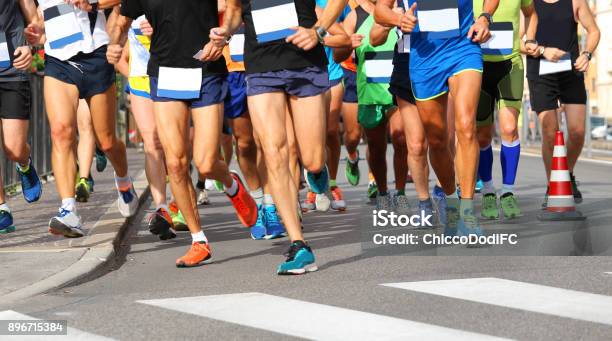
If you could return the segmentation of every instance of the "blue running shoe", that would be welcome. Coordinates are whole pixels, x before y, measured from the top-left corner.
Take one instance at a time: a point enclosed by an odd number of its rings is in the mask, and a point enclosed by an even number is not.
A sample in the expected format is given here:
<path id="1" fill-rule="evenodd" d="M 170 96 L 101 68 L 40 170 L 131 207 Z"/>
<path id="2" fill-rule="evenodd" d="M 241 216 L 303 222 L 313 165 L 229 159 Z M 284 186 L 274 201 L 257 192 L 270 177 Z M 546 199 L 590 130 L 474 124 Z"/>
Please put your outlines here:
<path id="1" fill-rule="evenodd" d="M 447 226 L 447 216 L 446 212 L 447 210 L 447 206 L 446 195 L 442 188 L 436 185 L 432 192 L 432 198 L 436 204 L 439 222 L 440 226 Z"/>
<path id="2" fill-rule="evenodd" d="M 284 237 L 286 234 L 286 230 L 284 226 L 280 221 L 278 215 L 275 205 L 264 205 L 263 208 L 266 233 L 265 239 L 269 240 Z"/>
<path id="3" fill-rule="evenodd" d="M 266 229 L 264 220 L 265 218 L 265 213 L 264 213 L 262 205 L 258 205 L 257 209 L 258 209 L 257 221 L 256 221 L 255 225 L 251 226 L 250 229 L 250 234 L 252 239 L 257 240 L 263 240 L 266 235 Z"/>
<path id="4" fill-rule="evenodd" d="M 13 225 L 13 218 L 11 212 L 3 210 L 0 210 L 0 234 L 10 233 L 15 231 L 15 227 Z"/>
<path id="5" fill-rule="evenodd" d="M 17 164 L 16 167 L 17 172 L 20 176 L 23 195 L 26 202 L 31 203 L 39 200 L 42 193 L 42 185 L 38 176 L 35 168 L 30 158 L 28 169 L 22 172 Z"/>
<path id="6" fill-rule="evenodd" d="M 482 189 L 483 189 L 484 185 L 483 181 L 480 179 L 478 179 L 475 185 L 475 192 L 477 193 L 481 193 Z"/>
<path id="7" fill-rule="evenodd" d="M 310 247 L 302 240 L 298 240 L 293 242 L 292 242 L 286 255 L 286 260 L 278 266 L 277 273 L 279 275 L 300 275 L 309 272 L 317 271 L 318 269 L 315 263 L 315 257 Z"/>
<path id="8" fill-rule="evenodd" d="M 107 159 L 105 154 L 96 146 L 95 150 L 96 168 L 97 171 L 100 172 L 104 171 L 107 165 Z"/>
<path id="9" fill-rule="evenodd" d="M 449 236 L 453 236 L 457 235 L 457 230 L 458 222 L 460 219 L 459 208 L 460 202 L 458 198 L 446 198 L 446 211 L 445 209 L 447 220 L 444 226 L 444 235 Z"/>
<path id="10" fill-rule="evenodd" d="M 320 173 L 316 174 L 308 172 L 309 171 L 304 170 L 304 177 L 308 185 L 313 192 L 317 194 L 323 194 L 327 192 L 329 185 L 329 176 L 327 166 L 325 166 Z"/>
<path id="11" fill-rule="evenodd" d="M 429 215 L 430 219 L 431 226 L 427 224 L 419 226 L 418 227 L 418 228 L 423 229 L 428 229 L 433 228 L 437 225 L 432 221 L 431 222 L 433 215 L 434 217 L 433 210 L 433 205 L 431 199 L 426 199 L 428 200 L 422 201 L 419 200 L 419 209 L 418 214 L 423 216 L 426 219 Z"/>
<path id="12" fill-rule="evenodd" d="M 459 236 L 466 236 L 475 235 L 479 237 L 483 235 L 479 222 L 478 217 L 474 213 L 473 209 L 464 209 L 461 213 L 457 224 L 457 228 Z"/>
<path id="13" fill-rule="evenodd" d="M 88 184 L 89 182 L 90 188 L 90 190 L 92 194 L 94 192 L 94 188 L 95 182 L 93 178 L 90 173 L 90 175 L 87 180 Z"/>

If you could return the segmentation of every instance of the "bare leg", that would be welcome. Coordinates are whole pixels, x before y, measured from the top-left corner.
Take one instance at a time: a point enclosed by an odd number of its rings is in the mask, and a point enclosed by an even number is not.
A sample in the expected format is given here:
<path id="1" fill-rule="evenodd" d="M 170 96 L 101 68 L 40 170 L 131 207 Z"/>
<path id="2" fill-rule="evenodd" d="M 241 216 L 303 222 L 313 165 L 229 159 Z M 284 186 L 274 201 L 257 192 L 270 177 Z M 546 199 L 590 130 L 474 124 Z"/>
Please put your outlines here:
<path id="1" fill-rule="evenodd" d="M 429 168 L 427 156 L 427 142 L 425 136 L 425 132 L 417 110 L 416 106 L 400 98 L 397 98 L 403 123 L 408 149 L 408 165 L 412 175 L 417 195 L 419 200 L 425 200 L 429 198 L 429 188 L 428 184 Z"/>
<path id="2" fill-rule="evenodd" d="M 568 167 L 572 174 L 575 166 L 584 146 L 585 134 L 586 106 L 579 104 L 565 104 L 565 108 L 568 131 L 568 135 L 566 143 L 567 145 L 567 151 Z"/>
<path id="3" fill-rule="evenodd" d="M 342 105 L 342 100 L 344 89 L 342 82 L 329 90 L 331 95 L 330 100 L 329 110 L 327 118 L 327 135 L 326 140 L 328 157 L 327 164 L 329 172 L 330 180 L 335 180 L 337 176 L 340 156 L 341 145 L 340 138 L 339 125 L 340 113 Z"/>
<path id="4" fill-rule="evenodd" d="M 408 170 L 407 153 L 407 145 L 402 118 L 397 109 L 396 112 L 389 118 L 389 128 L 391 139 L 394 149 L 394 160 L 395 188 L 398 191 L 405 191 Z"/>
<path id="5" fill-rule="evenodd" d="M 79 138 L 78 142 L 77 151 L 79 166 L 79 178 L 89 178 L 95 150 L 95 139 L 91 116 L 86 100 L 79 100 L 79 103 L 77 111 L 77 122 Z"/>
<path id="6" fill-rule="evenodd" d="M 559 127 L 556 110 L 548 110 L 538 114 L 542 131 L 542 158 L 544 163 L 546 175 L 548 180 L 550 180 L 550 174 L 553 150 L 556 131 L 558 131 Z"/>

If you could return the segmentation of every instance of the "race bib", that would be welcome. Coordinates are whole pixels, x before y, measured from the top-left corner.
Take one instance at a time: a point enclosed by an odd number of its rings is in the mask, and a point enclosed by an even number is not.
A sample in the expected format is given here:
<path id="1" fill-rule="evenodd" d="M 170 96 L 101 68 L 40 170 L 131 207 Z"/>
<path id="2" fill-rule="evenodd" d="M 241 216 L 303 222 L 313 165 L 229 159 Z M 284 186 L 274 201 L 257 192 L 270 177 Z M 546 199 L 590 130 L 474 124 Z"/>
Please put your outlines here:
<path id="1" fill-rule="evenodd" d="M 251 0 L 252 13 L 252 17 L 258 43 L 263 43 L 276 40 L 283 39 L 295 33 L 295 31 L 289 28 L 299 26 L 298 18 L 295 6 L 293 0 Z"/>
<path id="2" fill-rule="evenodd" d="M 542 57 L 540 61 L 539 75 L 544 75 L 570 71 L 572 70 L 572 66 L 570 53 L 567 53 L 556 62 L 549 61 Z"/>
<path id="3" fill-rule="evenodd" d="M 158 79 L 157 96 L 183 100 L 199 98 L 202 81 L 202 68 L 183 68 L 159 67 Z"/>
<path id="4" fill-rule="evenodd" d="M 10 55 L 7 42 L 7 38 L 5 32 L 0 31 L 0 69 L 7 69 L 11 67 L 11 64 Z"/>
<path id="5" fill-rule="evenodd" d="M 390 81 L 393 70 L 393 51 L 389 51 L 373 52 L 371 51 L 364 54 L 365 63 L 364 64 L 367 83 L 389 83 Z"/>
<path id="6" fill-rule="evenodd" d="M 417 15 L 420 34 L 427 39 L 445 39 L 460 36 L 459 21 L 458 0 L 426 0 L 421 2 L 417 2 Z"/>
<path id="7" fill-rule="evenodd" d="M 398 53 L 402 54 L 403 53 L 410 53 L 410 34 L 404 34 L 401 30 L 397 29 L 398 39 L 397 43 Z"/>
<path id="8" fill-rule="evenodd" d="M 233 35 L 229 43 L 229 47 L 230 55 L 231 60 L 235 62 L 244 62 L 244 47 L 245 39 L 244 30 L 244 26 L 241 26 L 239 30 Z"/>
<path id="9" fill-rule="evenodd" d="M 483 54 L 488 55 L 507 55 L 511 54 L 513 50 L 514 40 L 514 34 L 513 27 L 511 22 L 498 22 L 490 24 L 490 30 L 491 36 L 489 40 L 481 45 L 482 50 Z"/>
<path id="10" fill-rule="evenodd" d="M 63 3 L 56 6 L 50 7 L 44 10 L 45 31 L 48 42 L 51 49 L 60 49 L 70 44 L 84 40 L 83 32 L 82 34 L 73 6 Z"/>

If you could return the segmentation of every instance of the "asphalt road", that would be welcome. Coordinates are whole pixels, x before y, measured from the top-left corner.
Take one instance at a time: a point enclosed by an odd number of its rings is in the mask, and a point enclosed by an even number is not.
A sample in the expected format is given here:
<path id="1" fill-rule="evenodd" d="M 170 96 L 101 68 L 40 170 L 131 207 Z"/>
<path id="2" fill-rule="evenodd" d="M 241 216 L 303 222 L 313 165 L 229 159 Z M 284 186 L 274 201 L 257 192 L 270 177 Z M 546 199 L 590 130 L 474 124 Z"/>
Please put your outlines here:
<path id="1" fill-rule="evenodd" d="M 545 184 L 541 161 L 532 157 L 522 157 L 516 189 L 526 214 L 516 222 L 484 223 L 487 233 L 520 231 L 522 249 L 507 255 L 494 248 L 476 248 L 474 256 L 460 256 L 465 248 L 385 248 L 368 248 L 364 238 L 372 207 L 364 200 L 365 184 L 347 189 L 341 165 L 339 180 L 349 205 L 347 213 L 310 213 L 305 216 L 305 232 L 316 254 L 320 270 L 307 276 L 279 277 L 274 272 L 287 246 L 287 240 L 252 241 L 247 230 L 239 227 L 226 198 L 219 194 L 212 195 L 212 205 L 200 209 L 215 259 L 214 264 L 192 269 L 176 269 L 173 261 L 185 252 L 190 241 L 189 235 L 183 232 L 176 240 L 161 242 L 149 234 L 143 224 L 134 224 L 124 240 L 118 259 L 106 269 L 80 284 L 30 299 L 10 307 L 0 307 L 0 319 L 24 317 L 68 320 L 69 332 L 75 339 L 162 340 L 225 340 L 248 339 L 270 340 L 300 338 L 345 340 L 350 339 L 454 339 L 505 338 L 527 340 L 612 340 L 612 272 L 610 226 L 611 165 L 582 162 L 576 170 L 586 200 L 579 208 L 590 217 L 587 225 L 542 224 L 535 219 Z M 496 180 L 501 177 L 496 155 Z M 558 256 L 525 256 L 534 254 L 554 254 Z M 568 257 L 572 254 L 593 255 L 582 257 Z M 560 247 L 550 247 L 551 240 Z M 367 167 L 361 162 L 363 175 Z M 408 194 L 414 196 L 410 184 Z M 439 256 L 418 256 L 432 253 Z"/>

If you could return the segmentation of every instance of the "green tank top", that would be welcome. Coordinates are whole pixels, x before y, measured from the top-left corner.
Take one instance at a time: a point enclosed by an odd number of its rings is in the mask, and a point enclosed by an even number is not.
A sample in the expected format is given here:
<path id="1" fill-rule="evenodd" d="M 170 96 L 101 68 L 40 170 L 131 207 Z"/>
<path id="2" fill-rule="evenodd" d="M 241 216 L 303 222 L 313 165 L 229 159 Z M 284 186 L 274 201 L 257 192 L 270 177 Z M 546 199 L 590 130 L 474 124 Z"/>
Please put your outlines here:
<path id="1" fill-rule="evenodd" d="M 368 15 L 361 25 L 357 24 L 358 29 L 357 33 L 364 36 L 361 46 L 355 50 L 357 65 L 357 85 L 358 103 L 366 105 L 388 105 L 393 103 L 392 95 L 388 91 L 390 79 L 393 69 L 393 60 L 394 50 L 397 40 L 397 34 L 392 30 L 389 33 L 386 43 L 377 47 L 370 46 L 370 31 L 374 23 L 373 15 Z M 358 9 L 364 10 L 359 7 Z"/>

